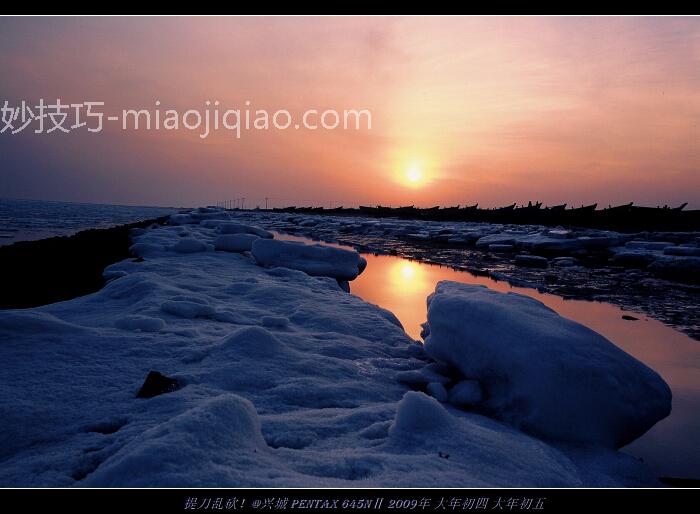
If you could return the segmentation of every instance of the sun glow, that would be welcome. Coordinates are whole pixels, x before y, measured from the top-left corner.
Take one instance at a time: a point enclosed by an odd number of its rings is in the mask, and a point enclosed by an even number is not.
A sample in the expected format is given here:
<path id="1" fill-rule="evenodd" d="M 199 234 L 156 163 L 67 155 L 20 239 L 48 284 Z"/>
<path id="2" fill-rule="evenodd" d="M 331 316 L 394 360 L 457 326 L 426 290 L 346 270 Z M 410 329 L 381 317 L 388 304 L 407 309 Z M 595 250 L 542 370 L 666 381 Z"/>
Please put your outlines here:
<path id="1" fill-rule="evenodd" d="M 400 271 L 401 276 L 406 280 L 410 280 L 414 278 L 416 274 L 416 266 L 412 263 L 406 263 L 401 266 Z"/>
<path id="2" fill-rule="evenodd" d="M 414 164 L 407 168 L 405 174 L 405 178 L 409 183 L 416 184 L 422 182 L 423 178 L 423 173 L 421 169 L 418 165 Z"/>

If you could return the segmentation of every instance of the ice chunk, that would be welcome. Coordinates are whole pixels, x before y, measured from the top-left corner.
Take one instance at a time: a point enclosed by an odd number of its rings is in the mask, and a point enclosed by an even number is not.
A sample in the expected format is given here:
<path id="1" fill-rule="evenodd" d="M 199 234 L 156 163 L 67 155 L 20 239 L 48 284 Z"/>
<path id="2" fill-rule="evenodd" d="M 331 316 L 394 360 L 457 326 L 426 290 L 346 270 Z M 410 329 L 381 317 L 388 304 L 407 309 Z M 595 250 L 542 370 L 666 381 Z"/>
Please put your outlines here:
<path id="1" fill-rule="evenodd" d="M 353 280 L 365 269 L 366 261 L 356 251 L 321 245 L 306 245 L 302 243 L 267 239 L 257 239 L 252 246 L 252 253 L 258 263 L 263 266 L 270 267 L 276 266 L 289 268 L 301 271 L 313 276 L 326 276 L 342 280 Z"/>
<path id="2" fill-rule="evenodd" d="M 426 392 L 431 396 L 437 400 L 441 402 L 446 402 L 448 399 L 448 395 L 447 391 L 442 383 L 436 382 L 430 382 L 426 387 Z"/>
<path id="3" fill-rule="evenodd" d="M 219 224 L 217 229 L 220 234 L 251 234 L 259 236 L 257 237 L 272 239 L 273 237 L 271 232 L 256 227 L 234 222 L 224 222 Z"/>
<path id="4" fill-rule="evenodd" d="M 689 256 L 689 257 L 666 255 L 662 255 L 648 266 L 648 270 L 667 278 L 681 280 L 685 282 L 700 283 L 700 257 Z"/>
<path id="5" fill-rule="evenodd" d="M 201 252 L 206 251 L 208 248 L 207 244 L 197 239 L 190 237 L 184 237 L 177 242 L 177 243 L 173 245 L 172 250 L 178 253 L 184 253 L 182 254 Z"/>
<path id="6" fill-rule="evenodd" d="M 489 248 L 493 244 L 502 244 L 513 245 L 515 242 L 515 238 L 514 234 L 507 233 L 501 234 L 496 234 L 486 235 L 480 238 L 476 242 L 476 247 L 484 249 Z"/>
<path id="7" fill-rule="evenodd" d="M 488 248 L 490 250 L 488 251 L 497 252 L 511 252 L 514 250 L 514 246 L 510 244 L 490 244 Z"/>
<path id="8" fill-rule="evenodd" d="M 654 241 L 634 240 L 626 243 L 625 246 L 627 248 L 645 250 L 659 251 L 663 251 L 665 248 L 673 245 L 673 243 L 666 241 Z"/>
<path id="9" fill-rule="evenodd" d="M 515 255 L 515 264 L 521 266 L 546 268 L 548 265 L 548 260 L 544 257 L 532 255 Z"/>
<path id="10" fill-rule="evenodd" d="M 554 237 L 548 235 L 536 234 L 522 238 L 517 241 L 517 245 L 522 249 L 538 252 L 550 252 L 569 253 L 584 247 L 584 243 L 580 240 L 574 238 Z"/>
<path id="11" fill-rule="evenodd" d="M 684 256 L 695 256 L 700 257 L 700 247 L 692 246 L 681 245 L 679 246 L 673 246 L 667 247 L 662 250 L 665 255 Z"/>
<path id="12" fill-rule="evenodd" d="M 577 266 L 578 262 L 576 258 L 572 257 L 557 257 L 552 260 L 552 264 L 556 267 L 568 267 Z"/>
<path id="13" fill-rule="evenodd" d="M 548 438 L 618 447 L 633 441 L 671 412 L 671 390 L 658 374 L 617 347 L 602 336 L 582 325 L 562 317 L 535 299 L 514 293 L 505 294 L 479 286 L 442 281 L 429 298 L 428 319 L 430 334 L 425 341 L 425 350 L 432 358 L 456 366 L 465 377 L 479 380 L 486 399 L 481 405 L 497 417 L 534 434 Z"/>
<path id="14" fill-rule="evenodd" d="M 254 234 L 225 234 L 217 237 L 214 242 L 215 249 L 218 251 L 235 252 L 251 251 L 253 241 L 259 238 L 259 236 Z"/>
<path id="15" fill-rule="evenodd" d="M 200 224 L 201 227 L 212 229 L 216 228 L 221 224 L 227 221 L 227 219 L 209 219 L 202 221 Z"/>
<path id="16" fill-rule="evenodd" d="M 647 266 L 659 256 L 657 252 L 646 250 L 633 249 L 633 250 L 622 249 L 618 251 L 611 257 L 610 262 L 615 265 L 625 267 L 636 267 L 643 268 Z"/>
<path id="17" fill-rule="evenodd" d="M 394 437 L 405 435 L 409 437 L 436 430 L 441 431 L 447 430 L 455 424 L 455 419 L 434 399 L 420 392 L 408 391 L 398 405 L 395 419 L 389 429 L 390 436 Z"/>

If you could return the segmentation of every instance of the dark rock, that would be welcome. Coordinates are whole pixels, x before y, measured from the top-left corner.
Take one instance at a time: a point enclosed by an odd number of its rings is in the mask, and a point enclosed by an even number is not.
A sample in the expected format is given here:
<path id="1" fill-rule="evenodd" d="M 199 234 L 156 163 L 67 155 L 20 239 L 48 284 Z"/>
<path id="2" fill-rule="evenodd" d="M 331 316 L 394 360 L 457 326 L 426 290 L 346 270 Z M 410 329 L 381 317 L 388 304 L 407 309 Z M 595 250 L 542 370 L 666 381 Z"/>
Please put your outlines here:
<path id="1" fill-rule="evenodd" d="M 623 315 L 620 317 L 624 320 L 628 320 L 633 321 L 639 320 L 639 318 L 633 316 L 627 315 Z"/>
<path id="2" fill-rule="evenodd" d="M 180 389 L 181 385 L 177 379 L 168 377 L 156 371 L 150 371 L 136 396 L 138 398 L 151 398 L 163 394 L 172 392 Z"/>

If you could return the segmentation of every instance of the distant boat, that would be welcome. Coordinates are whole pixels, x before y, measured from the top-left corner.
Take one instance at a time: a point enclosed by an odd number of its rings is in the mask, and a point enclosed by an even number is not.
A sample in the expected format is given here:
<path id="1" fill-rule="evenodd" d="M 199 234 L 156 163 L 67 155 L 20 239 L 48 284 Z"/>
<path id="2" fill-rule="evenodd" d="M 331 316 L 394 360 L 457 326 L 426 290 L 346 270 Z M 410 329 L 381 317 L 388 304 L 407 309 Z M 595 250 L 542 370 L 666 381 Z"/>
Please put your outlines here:
<path id="1" fill-rule="evenodd" d="M 360 213 L 368 215 L 373 215 L 377 214 L 378 210 L 378 208 L 377 207 L 367 206 L 360 205 L 359 208 Z"/>
<path id="2" fill-rule="evenodd" d="M 596 203 L 586 206 L 582 206 L 577 208 L 573 208 L 565 212 L 568 212 L 566 213 L 579 214 L 583 214 L 590 213 L 594 212 L 597 207 L 597 203 Z"/>
<path id="3" fill-rule="evenodd" d="M 629 212 L 633 206 L 633 202 L 630 202 L 630 203 L 617 206 L 613 207 L 610 207 L 603 209 L 604 212 L 612 214 L 616 214 L 620 213 Z"/>
<path id="4" fill-rule="evenodd" d="M 529 211 L 538 210 L 541 208 L 542 204 L 541 202 L 537 202 L 533 205 L 531 201 L 529 201 L 527 206 L 523 206 L 515 209 L 515 210 L 520 211 Z"/>
<path id="5" fill-rule="evenodd" d="M 416 213 L 418 211 L 413 204 L 409 206 L 402 206 L 395 208 L 381 208 L 382 210 L 386 210 L 392 215 L 408 215 Z"/>
<path id="6" fill-rule="evenodd" d="M 288 207 L 274 211 L 308 213 L 333 213 L 347 215 L 357 214 L 374 217 L 398 217 L 410 219 L 474 222 L 576 226 L 626 231 L 641 230 L 671 230 L 700 231 L 700 210 L 684 211 L 687 202 L 673 208 L 666 206 L 648 207 L 636 206 L 632 203 L 608 207 L 597 211 L 598 203 L 569 208 L 564 204 L 542 207 L 542 202 L 531 202 L 518 208 L 516 203 L 501 207 L 480 209 L 477 204 L 463 206 L 417 208 L 413 205 L 396 207 L 380 206 L 359 206 L 359 209 L 339 207 L 327 209 L 316 207 Z"/>

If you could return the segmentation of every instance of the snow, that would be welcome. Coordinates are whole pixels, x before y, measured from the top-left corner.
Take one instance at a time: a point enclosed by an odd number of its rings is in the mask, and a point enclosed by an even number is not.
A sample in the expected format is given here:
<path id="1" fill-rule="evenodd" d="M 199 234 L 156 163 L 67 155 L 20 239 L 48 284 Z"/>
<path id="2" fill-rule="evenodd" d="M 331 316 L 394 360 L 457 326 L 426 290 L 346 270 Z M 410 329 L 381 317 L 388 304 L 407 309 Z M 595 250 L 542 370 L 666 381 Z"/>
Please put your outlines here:
<path id="1" fill-rule="evenodd" d="M 396 416 L 389 428 L 388 439 L 397 453 L 396 458 L 401 459 L 400 453 L 418 460 L 426 454 L 429 458 L 423 458 L 419 469 L 409 465 L 405 467 L 403 473 L 410 474 L 416 472 L 423 475 L 424 484 L 428 484 L 436 473 L 444 477 L 452 476 L 456 468 L 466 475 L 479 476 L 477 481 L 461 481 L 462 486 L 484 487 L 499 482 L 506 467 L 517 483 L 529 483 L 536 487 L 548 486 L 553 487 L 565 486 L 578 487 L 588 484 L 610 486 L 617 479 L 607 474 L 614 468 L 616 476 L 628 476 L 633 482 L 640 479 L 638 464 L 606 450 L 581 451 L 576 448 L 565 448 L 566 453 L 578 455 L 576 464 L 564 456 L 562 449 L 558 449 L 481 416 L 451 410 L 434 399 L 420 392 L 408 392 L 399 403 Z M 547 469 L 546 475 L 541 475 L 541 469 Z M 537 464 L 532 466 L 536 455 Z"/>
<path id="2" fill-rule="evenodd" d="M 470 412 L 411 389 L 426 388 L 447 401 L 465 398 L 463 369 L 467 358 L 476 366 L 490 354 L 486 344 L 473 354 L 463 349 L 454 365 L 436 362 L 404 332 L 394 315 L 341 290 L 335 277 L 312 276 L 293 267 L 300 263 L 316 272 L 327 258 L 327 270 L 357 275 L 363 267 L 360 255 L 282 244 L 273 248 L 290 254 L 275 257 L 270 240 L 255 239 L 276 267 L 261 267 L 252 254 L 206 251 L 183 253 L 170 250 L 185 238 L 209 246 L 227 212 L 209 208 L 181 214 L 178 225 L 151 228 L 135 235 L 134 247 L 147 252 L 146 259 L 128 259 L 108 267 L 105 274 L 114 278 L 98 293 L 33 309 L 0 311 L 0 416 L 0 486 L 102 487 L 151 486 L 196 487 L 340 487 L 629 486 L 657 484 L 648 469 L 635 459 L 606 447 L 572 446 L 539 439 L 478 409 Z M 618 380 L 595 405 L 607 420 L 610 403 L 623 410 L 618 417 L 653 409 L 658 391 L 635 382 L 639 375 L 652 374 L 620 357 L 582 328 L 570 328 L 572 340 L 580 337 L 601 351 L 582 350 L 586 358 L 605 363 L 611 358 L 621 366 L 607 366 L 607 386 Z M 531 370 L 533 362 L 552 360 L 518 347 L 509 330 L 522 330 L 527 339 L 546 333 L 550 320 L 556 332 L 569 326 L 539 308 L 519 326 L 517 320 L 503 319 L 499 303 L 486 298 L 481 312 L 493 310 L 501 325 L 482 324 L 490 339 L 501 335 L 511 352 L 494 340 L 518 380 L 524 368 Z M 550 389 L 552 369 L 536 370 L 556 406 L 568 414 L 576 405 L 588 414 L 590 407 L 580 388 L 597 386 L 585 378 Z M 149 398 L 135 398 L 151 370 L 178 381 L 179 389 Z M 497 388 L 486 375 L 476 376 L 486 399 L 479 406 L 502 399 L 508 388 Z M 434 318 L 442 301 L 437 294 L 431 302 L 430 337 L 434 345 L 448 330 Z M 472 315 L 462 313 L 448 323 L 463 333 Z M 525 394 L 540 402 L 533 380 L 523 380 Z M 597 422 L 574 413 L 572 420 L 593 430 Z M 555 430 L 562 428 L 559 410 L 552 419 Z M 624 406 L 614 403 L 623 396 L 636 403 Z M 550 347 L 556 360 L 563 352 Z M 545 420 L 531 411 L 534 422 Z"/>
<path id="3" fill-rule="evenodd" d="M 238 252 L 250 251 L 254 240 L 259 239 L 260 236 L 253 234 L 243 234 L 239 233 L 237 234 L 227 234 L 218 236 L 214 241 L 214 246 L 217 251 Z"/>
<path id="4" fill-rule="evenodd" d="M 425 350 L 433 358 L 458 368 L 465 378 L 479 380 L 485 399 L 479 406 L 498 418 L 530 433 L 549 439 L 619 448 L 637 438 L 671 412 L 671 390 L 658 374 L 621 350 L 602 336 L 582 325 L 564 318 L 533 298 L 513 293 L 502 293 L 480 286 L 444 281 L 439 283 L 429 301 L 428 314 L 429 334 L 425 342 Z"/>
<path id="5" fill-rule="evenodd" d="M 426 366 L 418 370 L 408 370 L 399 372 L 396 377 L 399 382 L 412 385 L 426 385 L 432 383 L 450 383 L 450 378 L 435 372 Z"/>
<path id="6" fill-rule="evenodd" d="M 270 267 L 279 266 L 299 270 L 313 276 L 325 276 L 343 280 L 354 280 L 364 269 L 366 262 L 356 251 L 321 245 L 307 245 L 301 242 L 259 239 L 253 242 L 252 253 L 258 263 L 263 266 Z"/>
<path id="7" fill-rule="evenodd" d="M 201 302 L 181 299 L 164 302 L 161 306 L 163 312 L 174 316 L 191 319 L 198 317 L 204 317 L 213 315 L 214 311 L 211 306 Z"/>
<path id="8" fill-rule="evenodd" d="M 169 220 L 171 224 L 176 225 L 182 225 L 194 222 L 194 218 L 188 214 L 181 213 L 179 214 L 174 214 L 170 216 Z"/>
<path id="9" fill-rule="evenodd" d="M 10 335 L 14 333 L 25 334 L 48 334 L 50 338 L 55 334 L 61 334 L 88 331 L 86 327 L 81 326 L 66 322 L 46 312 L 31 310 L 10 310 L 8 311 L 3 311 L 0 317 L 0 335 Z"/>
<path id="10" fill-rule="evenodd" d="M 479 404 L 483 398 L 481 387 L 477 380 L 463 380 L 454 385 L 449 392 L 449 403 L 462 407 L 470 407 Z"/>
<path id="11" fill-rule="evenodd" d="M 448 395 L 447 391 L 442 383 L 438 382 L 430 382 L 426 387 L 426 392 L 431 396 L 440 402 L 444 402 L 448 400 Z"/>
<path id="12" fill-rule="evenodd" d="M 400 402 L 394 420 L 389 429 L 389 435 L 395 437 L 407 437 L 411 438 L 431 431 L 450 431 L 457 423 L 456 418 L 448 413 L 437 401 L 419 392 L 410 391 L 406 393 Z"/>
<path id="13" fill-rule="evenodd" d="M 126 484 L 131 487 L 148 487 L 153 477 L 167 473 L 161 485 L 165 487 L 199 486 L 244 479 L 243 472 L 232 470 L 220 465 L 227 459 L 252 462 L 260 459 L 265 462 L 265 455 L 258 456 L 257 452 L 263 453 L 267 447 L 261 432 L 261 424 L 256 410 L 250 401 L 234 394 L 224 394 L 204 400 L 197 406 L 147 430 L 137 439 L 125 445 L 85 480 L 85 486 L 120 487 Z M 184 461 L 190 464 L 183 466 Z"/>
<path id="14" fill-rule="evenodd" d="M 172 250 L 178 253 L 189 253 L 202 252 L 208 250 L 208 245 L 204 242 L 191 237 L 184 237 L 172 246 Z"/>
<path id="15" fill-rule="evenodd" d="M 218 225 L 217 231 L 222 234 L 250 234 L 258 236 L 258 237 L 272 239 L 273 235 L 268 231 L 253 226 L 232 222 L 223 222 Z"/>
<path id="16" fill-rule="evenodd" d="M 135 331 L 139 330 L 145 332 L 157 332 L 165 328 L 165 323 L 163 319 L 154 317 L 135 315 L 126 316 L 115 321 L 115 327 L 127 330 L 133 330 Z"/>

